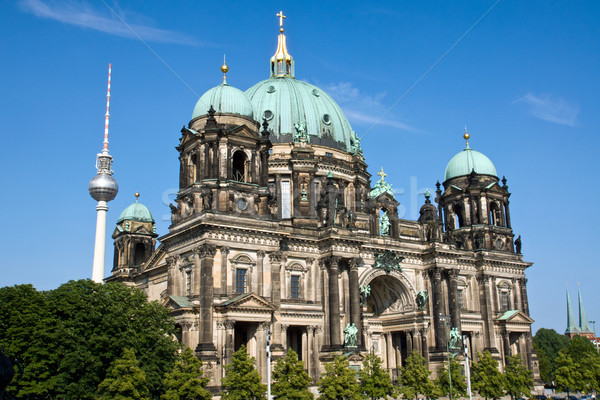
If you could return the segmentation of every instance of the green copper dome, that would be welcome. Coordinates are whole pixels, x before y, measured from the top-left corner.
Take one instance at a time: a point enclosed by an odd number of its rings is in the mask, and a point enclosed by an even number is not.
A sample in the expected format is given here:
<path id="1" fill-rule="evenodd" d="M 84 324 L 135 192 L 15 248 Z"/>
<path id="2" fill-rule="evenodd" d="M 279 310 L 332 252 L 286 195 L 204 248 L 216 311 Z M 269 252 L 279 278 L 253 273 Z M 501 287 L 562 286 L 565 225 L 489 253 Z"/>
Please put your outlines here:
<path id="1" fill-rule="evenodd" d="M 467 142 L 467 147 L 451 159 L 446 168 L 445 173 L 445 180 L 470 174 L 474 170 L 476 174 L 497 176 L 496 168 L 488 157 L 481 153 L 470 148 Z"/>
<path id="2" fill-rule="evenodd" d="M 297 80 L 290 76 L 274 76 L 269 79 L 259 82 L 245 92 L 254 107 L 256 120 L 261 121 L 265 118 L 269 124 L 270 137 L 272 142 L 277 143 L 293 142 L 295 136 L 304 133 L 308 135 L 310 143 L 351 151 L 351 146 L 355 141 L 355 134 L 343 112 L 334 100 L 325 92 L 311 84 Z"/>
<path id="3" fill-rule="evenodd" d="M 117 223 L 127 220 L 131 221 L 146 222 L 154 223 L 155 222 L 149 209 L 144 205 L 139 203 L 136 198 L 136 202 L 127 207 L 121 214 L 118 218 Z"/>
<path id="4" fill-rule="evenodd" d="M 236 114 L 252 118 L 253 116 L 253 107 L 247 96 L 240 90 L 225 83 L 223 83 L 209 90 L 201 96 L 196 105 L 193 112 L 192 119 L 207 114 L 211 104 L 217 113 L 229 113 Z"/>

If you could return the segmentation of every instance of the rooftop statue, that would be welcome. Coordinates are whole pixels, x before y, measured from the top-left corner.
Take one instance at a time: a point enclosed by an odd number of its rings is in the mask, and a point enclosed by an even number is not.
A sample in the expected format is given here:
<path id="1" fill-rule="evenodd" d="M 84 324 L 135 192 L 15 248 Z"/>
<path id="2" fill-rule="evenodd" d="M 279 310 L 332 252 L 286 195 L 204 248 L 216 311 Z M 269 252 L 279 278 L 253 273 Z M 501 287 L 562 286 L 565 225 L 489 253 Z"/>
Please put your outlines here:
<path id="1" fill-rule="evenodd" d="M 376 175 L 380 175 L 380 180 L 376 182 L 375 186 L 368 195 L 372 198 L 375 198 L 386 192 L 390 194 L 393 198 L 394 196 L 393 191 L 391 186 L 389 183 L 385 182 L 384 177 L 388 175 L 384 173 L 383 168 L 381 168 L 380 172 Z"/>
<path id="2" fill-rule="evenodd" d="M 389 236 L 390 222 L 388 215 L 387 217 L 387 212 L 384 212 L 380 218 L 380 232 L 381 236 Z"/>

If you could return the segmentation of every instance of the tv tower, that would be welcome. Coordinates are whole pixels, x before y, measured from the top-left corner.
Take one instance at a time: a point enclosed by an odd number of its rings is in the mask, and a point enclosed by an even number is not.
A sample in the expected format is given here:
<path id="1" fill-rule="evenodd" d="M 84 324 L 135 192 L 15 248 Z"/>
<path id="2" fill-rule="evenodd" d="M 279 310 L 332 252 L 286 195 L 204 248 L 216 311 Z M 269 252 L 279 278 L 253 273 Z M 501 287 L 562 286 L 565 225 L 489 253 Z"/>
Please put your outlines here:
<path id="1" fill-rule="evenodd" d="M 97 154 L 96 164 L 97 174 L 89 183 L 89 192 L 93 199 L 98 201 L 97 209 L 97 218 L 92 276 L 92 280 L 98 283 L 102 283 L 104 277 L 105 257 L 106 227 L 106 217 L 108 209 L 107 202 L 113 200 L 116 196 L 118 192 L 118 185 L 116 179 L 112 176 L 113 172 L 111 166 L 113 157 L 109 155 L 108 146 L 109 113 L 110 95 L 111 69 L 111 64 L 109 64 L 107 99 L 107 104 L 105 118 L 105 127 L 102 153 Z"/>

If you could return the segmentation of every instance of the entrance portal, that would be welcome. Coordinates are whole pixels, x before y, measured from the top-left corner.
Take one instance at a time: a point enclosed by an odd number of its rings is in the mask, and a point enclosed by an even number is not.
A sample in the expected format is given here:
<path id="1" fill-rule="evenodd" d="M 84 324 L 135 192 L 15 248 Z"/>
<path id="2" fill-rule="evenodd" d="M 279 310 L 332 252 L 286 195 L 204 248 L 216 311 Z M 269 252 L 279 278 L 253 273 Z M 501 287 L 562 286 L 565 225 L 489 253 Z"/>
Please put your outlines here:
<path id="1" fill-rule="evenodd" d="M 395 313 L 402 313 L 414 310 L 413 300 L 410 295 L 404 284 L 395 276 L 386 274 L 375 277 L 369 284 L 371 288 L 371 293 L 367 300 L 368 310 L 376 315 Z"/>

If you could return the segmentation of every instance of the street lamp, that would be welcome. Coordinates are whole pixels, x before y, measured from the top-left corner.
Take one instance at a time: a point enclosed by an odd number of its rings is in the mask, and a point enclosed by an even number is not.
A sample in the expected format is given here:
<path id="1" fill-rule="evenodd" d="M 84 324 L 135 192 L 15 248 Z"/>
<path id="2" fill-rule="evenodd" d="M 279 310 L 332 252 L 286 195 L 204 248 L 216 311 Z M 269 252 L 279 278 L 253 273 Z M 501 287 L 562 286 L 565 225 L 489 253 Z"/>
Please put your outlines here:
<path id="1" fill-rule="evenodd" d="M 596 321 L 589 321 L 593 326 L 594 335 L 594 339 L 593 342 L 597 350 L 597 353 L 599 350 L 597 340 L 595 326 Z"/>

